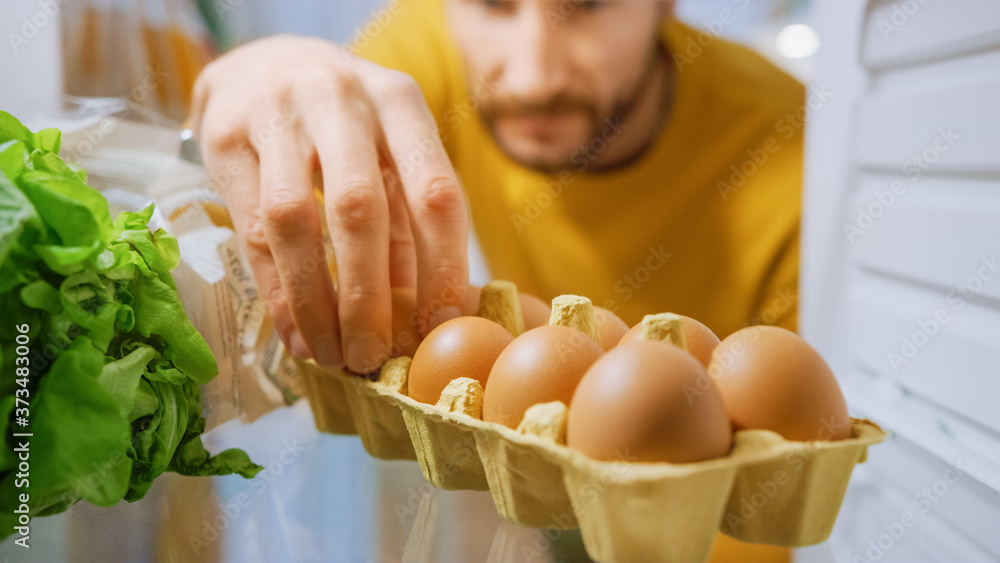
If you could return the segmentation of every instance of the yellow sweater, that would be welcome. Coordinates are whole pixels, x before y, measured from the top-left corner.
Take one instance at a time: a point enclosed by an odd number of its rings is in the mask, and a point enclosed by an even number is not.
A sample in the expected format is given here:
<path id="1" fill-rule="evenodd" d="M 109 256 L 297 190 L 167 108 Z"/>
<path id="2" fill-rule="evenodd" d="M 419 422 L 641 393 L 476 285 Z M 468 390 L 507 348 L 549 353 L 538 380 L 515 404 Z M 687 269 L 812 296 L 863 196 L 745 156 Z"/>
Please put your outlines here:
<path id="1" fill-rule="evenodd" d="M 747 48 L 715 38 L 698 51 L 687 40 L 697 41 L 697 32 L 673 19 L 662 27 L 661 37 L 671 52 L 676 52 L 676 91 L 670 121 L 645 155 L 627 167 L 606 173 L 590 172 L 587 154 L 579 154 L 565 172 L 547 175 L 519 166 L 500 151 L 476 114 L 478 96 L 489 95 L 487 83 L 468 90 L 461 59 L 447 29 L 441 0 L 396 0 L 388 23 L 368 25 L 355 40 L 355 49 L 366 59 L 410 74 L 418 81 L 438 122 L 442 138 L 467 193 L 473 224 L 494 278 L 513 280 L 521 289 L 548 300 L 561 293 L 578 293 L 615 312 L 631 326 L 648 313 L 671 311 L 699 319 L 722 337 L 752 322 L 796 328 L 800 204 L 801 200 L 803 86 Z"/>

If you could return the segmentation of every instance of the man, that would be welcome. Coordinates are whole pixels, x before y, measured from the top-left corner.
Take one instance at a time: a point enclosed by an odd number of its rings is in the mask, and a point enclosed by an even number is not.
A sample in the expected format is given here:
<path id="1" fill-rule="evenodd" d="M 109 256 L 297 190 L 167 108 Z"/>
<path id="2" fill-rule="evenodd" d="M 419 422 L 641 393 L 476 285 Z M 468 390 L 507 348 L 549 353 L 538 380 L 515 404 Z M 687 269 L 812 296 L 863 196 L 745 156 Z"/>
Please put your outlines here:
<path id="1" fill-rule="evenodd" d="M 747 324 L 765 322 L 795 329 L 804 92 L 799 84 L 752 52 L 681 24 L 672 18 L 672 3 L 649 0 L 395 0 L 385 12 L 392 16 L 365 27 L 352 53 L 324 41 L 292 37 L 268 38 L 237 49 L 209 66 L 196 84 L 193 121 L 209 171 L 230 179 L 220 186 L 280 333 L 293 353 L 361 373 L 375 370 L 390 349 L 390 286 L 416 287 L 421 333 L 460 313 L 468 280 L 467 235 L 471 218 L 492 274 L 546 300 L 561 293 L 584 294 L 633 325 L 646 313 L 672 311 L 698 318 L 722 337 Z M 321 216 L 313 194 L 313 173 L 321 168 L 325 210 L 336 264 L 336 289 L 325 268 Z M 730 15 L 736 17 L 748 0 L 734 0 Z"/>

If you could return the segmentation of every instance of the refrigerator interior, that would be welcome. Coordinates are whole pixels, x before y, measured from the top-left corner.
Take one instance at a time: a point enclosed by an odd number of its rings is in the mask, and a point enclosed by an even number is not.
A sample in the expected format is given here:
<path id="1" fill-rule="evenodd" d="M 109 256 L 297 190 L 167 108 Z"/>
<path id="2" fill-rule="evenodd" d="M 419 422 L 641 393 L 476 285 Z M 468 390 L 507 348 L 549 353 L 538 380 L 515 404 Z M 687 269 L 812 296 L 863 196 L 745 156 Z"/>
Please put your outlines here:
<path id="1" fill-rule="evenodd" d="M 838 375 L 854 415 L 870 417 L 894 434 L 885 443 L 871 450 L 868 462 L 857 468 L 831 541 L 797 552 L 798 561 L 992 561 L 1000 559 L 1000 342 L 1000 110 L 1000 4 L 989 0 L 964 0 L 960 2 L 829 0 L 814 3 L 814 23 L 823 41 L 812 86 L 826 94 L 809 106 L 801 291 L 802 332 L 826 357 Z"/>

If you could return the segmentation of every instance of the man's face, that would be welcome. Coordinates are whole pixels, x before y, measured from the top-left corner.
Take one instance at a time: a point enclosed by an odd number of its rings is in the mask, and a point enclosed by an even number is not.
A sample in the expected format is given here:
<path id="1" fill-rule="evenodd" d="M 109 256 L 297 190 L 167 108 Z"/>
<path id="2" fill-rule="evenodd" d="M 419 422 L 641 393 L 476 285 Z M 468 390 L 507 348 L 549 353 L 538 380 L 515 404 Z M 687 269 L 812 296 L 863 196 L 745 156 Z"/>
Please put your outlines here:
<path id="1" fill-rule="evenodd" d="M 659 24 L 669 11 L 670 3 L 656 0 L 449 0 L 449 23 L 456 42 L 463 55 L 471 92 L 484 79 L 493 84 L 491 95 L 479 100 L 481 117 L 503 151 L 516 161 L 532 168 L 549 171 L 567 168 L 575 152 L 605 129 L 605 120 L 625 116 L 649 77 L 657 52 Z"/>

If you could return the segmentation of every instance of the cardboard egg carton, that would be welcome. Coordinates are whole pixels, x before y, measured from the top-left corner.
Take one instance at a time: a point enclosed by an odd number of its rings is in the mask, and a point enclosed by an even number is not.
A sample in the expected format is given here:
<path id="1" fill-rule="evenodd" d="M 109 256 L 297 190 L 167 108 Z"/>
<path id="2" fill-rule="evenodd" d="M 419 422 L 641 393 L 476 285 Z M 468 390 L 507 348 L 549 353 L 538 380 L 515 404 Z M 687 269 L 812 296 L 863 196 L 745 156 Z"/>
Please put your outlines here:
<path id="1" fill-rule="evenodd" d="M 854 466 L 866 459 L 868 446 L 884 440 L 885 432 L 869 420 L 852 419 L 852 438 L 836 441 L 793 442 L 765 429 L 737 431 L 731 451 L 724 457 L 691 464 L 635 463 L 622 451 L 618 461 L 596 461 L 558 443 L 406 397 L 406 379 L 410 358 L 390 359 L 375 382 L 339 371 L 327 371 L 307 362 L 300 364 L 319 431 L 340 434 L 358 434 L 369 454 L 381 459 L 416 459 L 429 482 L 442 489 L 490 490 L 499 513 L 512 522 L 528 526 L 561 529 L 580 528 L 589 555 L 597 561 L 702 561 L 708 559 L 717 530 L 743 541 L 802 547 L 824 541 L 832 530 Z"/>

